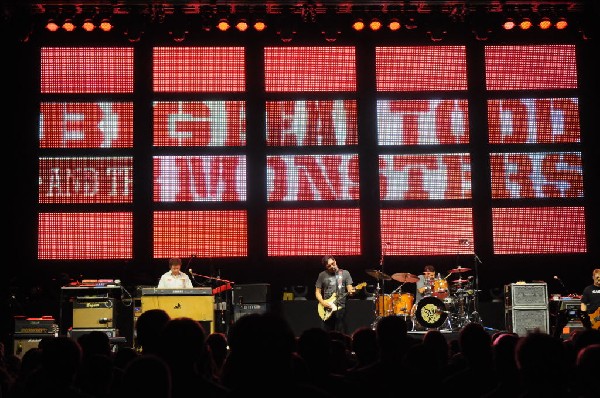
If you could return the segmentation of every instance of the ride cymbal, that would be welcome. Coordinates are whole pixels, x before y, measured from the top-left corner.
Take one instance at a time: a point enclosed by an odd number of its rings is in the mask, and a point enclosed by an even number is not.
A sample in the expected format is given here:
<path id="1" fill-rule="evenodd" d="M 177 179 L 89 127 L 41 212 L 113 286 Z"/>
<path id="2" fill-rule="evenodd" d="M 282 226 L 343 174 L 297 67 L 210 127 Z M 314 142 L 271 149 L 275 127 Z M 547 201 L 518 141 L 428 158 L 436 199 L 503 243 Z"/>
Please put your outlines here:
<path id="1" fill-rule="evenodd" d="M 469 282 L 469 280 L 467 279 L 459 279 L 451 281 L 452 283 L 457 284 L 461 284 Z"/>
<path id="2" fill-rule="evenodd" d="M 414 283 L 418 282 L 419 278 L 415 275 L 410 273 L 395 273 L 390 277 L 393 279 L 397 281 L 405 283 L 406 282 L 410 283 Z"/>
<path id="3" fill-rule="evenodd" d="M 377 279 L 382 280 L 391 280 L 391 277 L 388 275 L 378 270 L 367 269 L 366 272 L 369 275 Z"/>
<path id="4" fill-rule="evenodd" d="M 453 273 L 457 273 L 468 272 L 472 270 L 469 268 L 459 266 L 459 267 L 449 270 L 448 272 L 452 274 Z"/>

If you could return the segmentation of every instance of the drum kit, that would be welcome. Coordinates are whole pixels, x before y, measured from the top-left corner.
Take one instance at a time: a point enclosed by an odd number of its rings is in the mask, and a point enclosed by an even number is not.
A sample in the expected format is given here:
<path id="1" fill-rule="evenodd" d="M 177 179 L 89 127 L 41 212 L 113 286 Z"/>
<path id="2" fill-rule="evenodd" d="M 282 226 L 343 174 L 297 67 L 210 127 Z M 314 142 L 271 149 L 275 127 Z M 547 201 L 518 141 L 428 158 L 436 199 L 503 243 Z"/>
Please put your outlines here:
<path id="1" fill-rule="evenodd" d="M 468 273 L 472 269 L 459 266 L 448 271 L 448 275 L 443 278 L 438 274 L 436 278 L 425 281 L 426 290 L 423 294 L 423 298 L 415 303 L 413 294 L 401 290 L 406 283 L 415 283 L 419 281 L 419 276 L 409 273 L 397 273 L 389 275 L 377 270 L 366 270 L 367 274 L 379 280 L 384 281 L 394 280 L 402 284 L 390 294 L 380 293 L 378 284 L 375 293 L 375 323 L 382 317 L 392 315 L 403 316 L 409 326 L 412 324 L 412 331 L 435 329 L 457 330 L 471 322 L 470 311 L 473 310 L 476 291 L 473 286 L 473 277 L 463 277 L 463 273 Z M 451 280 L 447 279 L 452 276 L 458 278 Z"/>

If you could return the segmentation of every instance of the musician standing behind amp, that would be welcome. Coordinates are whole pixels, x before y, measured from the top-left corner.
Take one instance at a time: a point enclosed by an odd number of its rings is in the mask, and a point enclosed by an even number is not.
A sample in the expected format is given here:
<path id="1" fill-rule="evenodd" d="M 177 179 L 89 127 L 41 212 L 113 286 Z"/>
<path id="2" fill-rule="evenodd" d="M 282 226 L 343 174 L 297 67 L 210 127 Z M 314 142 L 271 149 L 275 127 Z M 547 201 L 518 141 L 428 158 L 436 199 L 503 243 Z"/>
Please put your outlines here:
<path id="1" fill-rule="evenodd" d="M 582 292 L 580 308 L 583 316 L 582 321 L 585 327 L 590 327 L 596 329 L 600 329 L 600 268 L 598 268 L 593 270 L 593 284 L 586 286 Z"/>
<path id="2" fill-rule="evenodd" d="M 322 314 L 320 310 L 323 330 L 332 331 L 336 331 L 348 334 L 345 320 L 347 296 L 355 293 L 355 289 L 352 285 L 353 281 L 349 271 L 340 269 L 337 265 L 335 258 L 329 255 L 323 257 L 321 261 L 325 269 L 319 273 L 316 284 L 315 296 L 319 303 L 319 309 L 323 309 Z"/>
<path id="3" fill-rule="evenodd" d="M 169 261 L 170 270 L 162 275 L 160 279 L 158 284 L 158 288 L 180 289 L 185 288 L 192 288 L 193 286 L 189 276 L 181 271 L 182 262 L 180 258 L 171 258 Z"/>

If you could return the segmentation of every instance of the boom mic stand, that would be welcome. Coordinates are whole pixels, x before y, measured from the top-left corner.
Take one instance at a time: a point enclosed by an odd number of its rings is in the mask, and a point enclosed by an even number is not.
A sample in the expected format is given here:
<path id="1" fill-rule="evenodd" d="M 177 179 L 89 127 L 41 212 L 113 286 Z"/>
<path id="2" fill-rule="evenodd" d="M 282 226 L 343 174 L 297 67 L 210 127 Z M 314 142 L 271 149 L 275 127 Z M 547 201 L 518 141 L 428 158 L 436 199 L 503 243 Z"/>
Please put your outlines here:
<path id="1" fill-rule="evenodd" d="M 473 248 L 473 266 L 475 273 L 473 300 L 473 311 L 470 316 L 470 321 L 476 323 L 483 324 L 483 321 L 478 310 L 479 306 L 478 307 L 479 284 L 479 278 L 478 265 L 482 263 L 480 259 Z M 465 244 L 470 247 L 473 243 L 469 240 L 465 240 Z"/>

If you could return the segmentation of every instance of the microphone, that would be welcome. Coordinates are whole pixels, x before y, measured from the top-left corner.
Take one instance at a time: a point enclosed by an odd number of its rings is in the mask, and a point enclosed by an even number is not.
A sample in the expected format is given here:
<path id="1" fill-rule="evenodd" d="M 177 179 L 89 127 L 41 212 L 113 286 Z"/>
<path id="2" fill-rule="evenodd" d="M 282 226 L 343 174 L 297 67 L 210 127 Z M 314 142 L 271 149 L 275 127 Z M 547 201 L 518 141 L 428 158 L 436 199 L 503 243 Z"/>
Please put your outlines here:
<path id="1" fill-rule="evenodd" d="M 559 282 L 562 287 L 564 292 L 567 292 L 567 290 L 565 285 L 561 279 L 556 275 L 554 275 L 553 278 Z"/>

